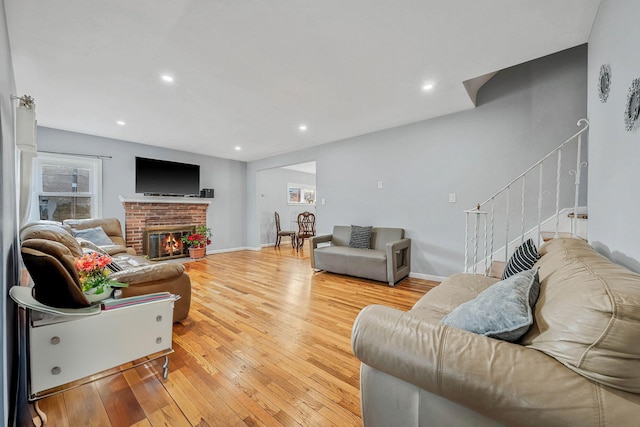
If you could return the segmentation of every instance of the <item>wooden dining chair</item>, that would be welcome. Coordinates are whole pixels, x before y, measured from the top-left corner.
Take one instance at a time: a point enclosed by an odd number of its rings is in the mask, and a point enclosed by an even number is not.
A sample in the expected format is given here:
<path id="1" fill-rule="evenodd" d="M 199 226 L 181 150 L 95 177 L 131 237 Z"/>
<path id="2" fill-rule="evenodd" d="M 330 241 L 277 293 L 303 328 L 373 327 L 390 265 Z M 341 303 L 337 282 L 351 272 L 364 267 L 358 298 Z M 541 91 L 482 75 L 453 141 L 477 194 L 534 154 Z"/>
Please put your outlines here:
<path id="1" fill-rule="evenodd" d="M 315 236 L 316 232 L 315 223 L 316 222 L 314 214 L 310 212 L 306 211 L 307 212 L 300 213 L 297 218 L 298 225 L 297 242 L 296 249 L 298 250 L 303 247 L 304 239 L 306 239 Z"/>
<path id="2" fill-rule="evenodd" d="M 296 247 L 296 231 L 292 230 L 281 230 L 280 217 L 277 211 L 274 212 L 275 215 L 276 233 L 276 242 L 274 247 L 279 247 L 281 240 L 281 236 L 289 236 L 290 238 L 292 247 Z"/>

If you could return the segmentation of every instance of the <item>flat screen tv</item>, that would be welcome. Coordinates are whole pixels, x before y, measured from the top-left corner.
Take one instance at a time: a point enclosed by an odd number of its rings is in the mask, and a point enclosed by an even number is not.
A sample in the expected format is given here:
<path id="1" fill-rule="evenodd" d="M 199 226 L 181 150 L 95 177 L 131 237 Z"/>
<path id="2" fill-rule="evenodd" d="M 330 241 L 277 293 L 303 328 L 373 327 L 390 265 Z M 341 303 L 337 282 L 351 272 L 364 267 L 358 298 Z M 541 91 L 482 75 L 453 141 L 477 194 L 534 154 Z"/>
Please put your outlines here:
<path id="1" fill-rule="evenodd" d="M 136 157 L 136 193 L 143 193 L 147 195 L 178 196 L 189 196 L 198 195 L 200 186 L 199 177 L 200 169 L 199 165 L 181 163 L 140 157 Z"/>

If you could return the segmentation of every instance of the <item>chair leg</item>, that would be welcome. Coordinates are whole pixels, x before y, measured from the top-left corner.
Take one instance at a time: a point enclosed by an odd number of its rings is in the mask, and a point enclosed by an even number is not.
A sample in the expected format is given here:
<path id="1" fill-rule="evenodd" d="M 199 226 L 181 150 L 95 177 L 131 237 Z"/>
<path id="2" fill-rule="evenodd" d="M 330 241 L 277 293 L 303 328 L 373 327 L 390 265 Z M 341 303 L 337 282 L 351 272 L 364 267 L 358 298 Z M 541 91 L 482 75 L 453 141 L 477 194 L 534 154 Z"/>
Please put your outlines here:
<path id="1" fill-rule="evenodd" d="M 280 235 L 277 235 L 276 242 L 274 246 L 275 247 L 279 247 L 280 243 L 281 237 Z"/>
<path id="2" fill-rule="evenodd" d="M 297 246 L 296 243 L 296 236 L 295 234 L 291 234 L 290 236 L 291 244 L 292 248 L 295 248 Z"/>

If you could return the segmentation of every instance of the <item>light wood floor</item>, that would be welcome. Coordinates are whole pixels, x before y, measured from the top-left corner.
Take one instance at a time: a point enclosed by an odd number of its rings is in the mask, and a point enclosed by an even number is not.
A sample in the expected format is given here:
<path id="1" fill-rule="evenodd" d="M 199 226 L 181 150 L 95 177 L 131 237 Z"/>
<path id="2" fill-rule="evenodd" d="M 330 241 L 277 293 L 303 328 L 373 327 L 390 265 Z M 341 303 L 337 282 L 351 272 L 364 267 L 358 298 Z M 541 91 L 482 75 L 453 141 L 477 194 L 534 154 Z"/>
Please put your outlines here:
<path id="1" fill-rule="evenodd" d="M 361 426 L 359 399 L 359 362 L 351 353 L 350 336 L 352 324 L 358 312 L 368 304 L 383 304 L 406 310 L 437 283 L 408 278 L 392 288 L 385 284 L 326 273 L 313 273 L 310 267 L 307 248 L 299 253 L 284 244 L 279 248 L 211 255 L 202 260 L 185 264 L 192 281 L 193 293 L 190 315 L 184 322 L 175 324 L 173 337 L 175 353 L 170 356 L 168 380 L 161 379 L 161 360 L 122 372 L 42 400 L 39 405 L 49 416 L 48 426 L 201 426 Z"/>

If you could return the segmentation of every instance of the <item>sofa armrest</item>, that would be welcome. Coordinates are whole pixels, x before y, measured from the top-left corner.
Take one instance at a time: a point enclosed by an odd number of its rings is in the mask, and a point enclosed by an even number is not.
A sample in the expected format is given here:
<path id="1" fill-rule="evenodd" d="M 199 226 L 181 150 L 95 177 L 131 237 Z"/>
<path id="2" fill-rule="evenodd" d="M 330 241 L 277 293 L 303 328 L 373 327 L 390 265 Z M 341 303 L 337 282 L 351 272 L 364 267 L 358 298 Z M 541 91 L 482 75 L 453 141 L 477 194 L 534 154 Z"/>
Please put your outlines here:
<path id="1" fill-rule="evenodd" d="M 159 264 L 145 265 L 136 267 L 126 268 L 125 270 L 111 274 L 110 277 L 114 280 L 132 285 L 168 279 L 179 276 L 184 273 L 184 267 L 182 264 L 164 263 Z"/>
<path id="2" fill-rule="evenodd" d="M 422 318 L 416 314 L 378 305 L 371 305 L 362 310 L 355 321 L 352 333 L 352 348 L 355 355 L 365 364 L 435 394 L 468 407 L 484 415 L 509 425 L 577 425 L 595 425 L 593 415 L 603 408 L 597 408 L 599 393 L 607 394 L 606 399 L 617 398 L 547 355 L 523 346 L 471 333 Z"/>
<path id="3" fill-rule="evenodd" d="M 315 254 L 314 252 L 317 248 L 319 243 L 324 243 L 331 242 L 333 235 L 329 234 L 330 235 L 325 235 L 315 236 L 311 237 L 310 242 L 310 247 L 311 251 L 310 255 L 311 267 L 315 270 Z"/>
<path id="4" fill-rule="evenodd" d="M 411 247 L 411 239 L 405 238 L 395 242 L 386 243 L 387 269 L 388 281 L 390 286 L 394 286 L 397 281 L 409 275 L 410 271 Z"/>

